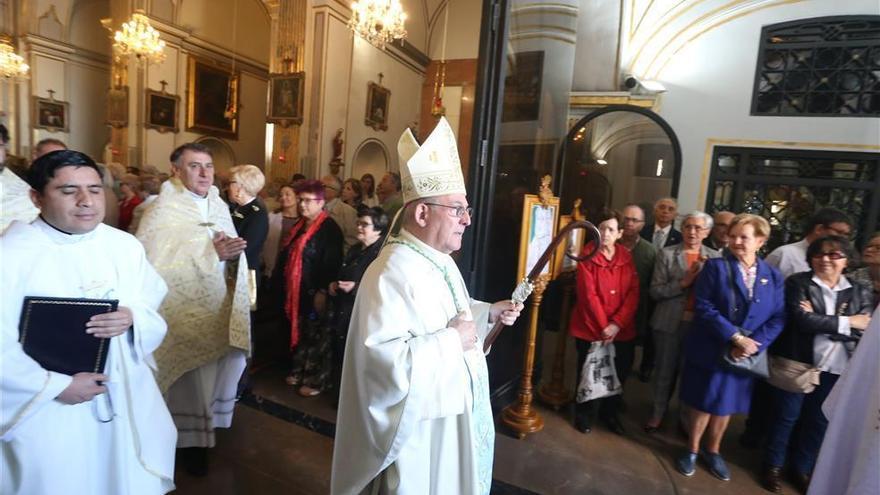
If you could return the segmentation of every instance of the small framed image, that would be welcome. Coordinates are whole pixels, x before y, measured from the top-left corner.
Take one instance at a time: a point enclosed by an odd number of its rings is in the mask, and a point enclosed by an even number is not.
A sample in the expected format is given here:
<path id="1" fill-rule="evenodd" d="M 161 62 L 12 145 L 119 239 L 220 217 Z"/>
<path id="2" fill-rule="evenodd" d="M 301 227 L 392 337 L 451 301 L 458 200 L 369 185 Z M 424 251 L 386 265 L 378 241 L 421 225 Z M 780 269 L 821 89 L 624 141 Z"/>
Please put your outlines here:
<path id="1" fill-rule="evenodd" d="M 388 127 L 388 112 L 391 93 L 389 89 L 373 82 L 368 82 L 368 88 L 365 119 L 365 124 L 375 130 L 387 131 Z"/>
<path id="2" fill-rule="evenodd" d="M 523 214 L 517 280 L 521 280 L 531 272 L 544 252 L 549 246 L 554 238 L 559 218 L 559 197 L 548 197 L 547 204 L 543 204 L 539 196 L 527 194 L 524 198 Z M 554 265 L 554 260 L 553 256 L 545 266 L 540 275 L 551 276 Z"/>
<path id="3" fill-rule="evenodd" d="M 180 102 L 180 97 L 176 95 L 170 95 L 164 92 L 146 89 L 146 105 L 145 112 L 146 116 L 145 127 L 149 129 L 154 129 L 161 133 L 170 132 L 175 133 L 179 132 L 178 121 Z"/>
<path id="4" fill-rule="evenodd" d="M 269 108 L 267 122 L 279 124 L 285 127 L 292 124 L 299 125 L 303 123 L 303 101 L 305 73 L 300 72 L 289 74 L 271 74 L 269 81 Z"/>
<path id="5" fill-rule="evenodd" d="M 55 132 L 69 132 L 69 103 L 52 99 L 39 97 L 34 97 L 33 114 L 32 120 L 34 128 L 40 128 Z"/>
<path id="6" fill-rule="evenodd" d="M 128 113 L 129 107 L 128 103 L 129 89 L 127 85 L 114 88 L 109 88 L 107 96 L 107 113 L 106 122 L 112 127 L 121 128 L 128 126 Z"/>

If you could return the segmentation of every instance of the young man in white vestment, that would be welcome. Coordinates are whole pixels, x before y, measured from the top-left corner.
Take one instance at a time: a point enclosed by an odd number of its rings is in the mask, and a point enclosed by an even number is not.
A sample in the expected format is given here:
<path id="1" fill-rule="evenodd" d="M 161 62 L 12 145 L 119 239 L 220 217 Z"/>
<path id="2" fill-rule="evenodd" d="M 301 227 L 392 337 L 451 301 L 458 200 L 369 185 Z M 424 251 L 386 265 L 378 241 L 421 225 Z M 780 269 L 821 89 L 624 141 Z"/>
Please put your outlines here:
<path id="1" fill-rule="evenodd" d="M 159 311 L 168 323 L 168 335 L 155 354 L 158 367 L 157 379 L 178 430 L 178 445 L 181 463 L 191 474 L 204 475 L 207 471 L 207 449 L 215 445 L 214 429 L 231 427 L 238 381 L 244 370 L 250 343 L 250 306 L 248 284 L 248 268 L 244 254 L 246 242 L 237 236 L 228 207 L 220 197 L 214 182 L 213 159 L 209 148 L 197 143 L 187 143 L 174 150 L 170 157 L 174 176 L 162 185 L 158 197 L 144 212 L 136 236 L 143 244 L 148 258 L 168 285 L 169 292 Z"/>
<path id="2" fill-rule="evenodd" d="M 391 239 L 363 276 L 353 311 L 345 355 L 333 461 L 331 489 L 332 494 L 430 494 L 486 495 L 491 487 L 494 446 L 494 430 L 483 341 L 496 319 L 511 326 L 523 307 L 508 300 L 490 304 L 472 300 L 451 254 L 461 248 L 462 236 L 471 219 L 454 134 L 443 117 L 420 149 L 408 129 L 398 142 L 403 183 L 404 205 L 400 235 Z"/>
<path id="3" fill-rule="evenodd" d="M 147 260 L 142 247 L 132 235 L 102 224 L 105 203 L 101 172 L 91 159 L 78 151 L 54 151 L 35 160 L 28 173 L 33 201 L 41 210 L 39 218 L 30 223 L 14 221 L 0 239 L 2 283 L 2 355 L 0 365 L 0 494 L 77 494 L 102 495 L 163 494 L 173 489 L 176 430 L 152 373 L 156 366 L 151 355 L 166 334 L 166 325 L 157 310 L 168 288 Z M 44 369 L 24 352 L 18 338 L 19 321 L 25 296 L 106 299 L 118 299 L 118 311 L 94 316 L 82 331 L 93 336 L 111 339 L 104 374 L 80 373 L 71 376 Z"/>
<path id="4" fill-rule="evenodd" d="M 6 166 L 7 148 L 10 138 L 6 127 L 0 123 L 0 234 L 4 231 L 13 220 L 19 220 L 27 223 L 36 218 L 39 212 L 30 199 L 30 186 Z"/>

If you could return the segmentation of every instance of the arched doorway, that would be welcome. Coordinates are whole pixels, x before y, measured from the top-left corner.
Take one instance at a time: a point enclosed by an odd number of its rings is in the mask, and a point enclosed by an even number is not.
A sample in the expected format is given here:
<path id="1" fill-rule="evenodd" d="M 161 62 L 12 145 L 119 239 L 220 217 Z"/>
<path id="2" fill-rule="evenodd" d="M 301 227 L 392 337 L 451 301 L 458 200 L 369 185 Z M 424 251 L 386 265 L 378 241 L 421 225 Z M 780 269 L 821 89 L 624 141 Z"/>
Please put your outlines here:
<path id="1" fill-rule="evenodd" d="M 222 176 L 226 176 L 230 168 L 237 164 L 235 154 L 231 147 L 223 140 L 215 137 L 207 136 L 203 136 L 195 141 L 206 146 L 212 151 L 215 174 Z"/>
<path id="2" fill-rule="evenodd" d="M 373 175 L 377 182 L 379 181 L 388 169 L 389 161 L 387 152 L 384 145 L 381 141 L 374 139 L 367 139 L 359 145 L 354 154 L 351 167 L 351 177 L 356 178 L 360 178 L 364 174 L 369 173 Z"/>
<path id="3" fill-rule="evenodd" d="M 568 209 L 575 199 L 580 198 L 587 216 L 603 207 L 621 208 L 630 203 L 640 204 L 650 216 L 653 204 L 658 198 L 677 195 L 681 165 L 681 148 L 677 137 L 666 121 L 650 110 L 628 105 L 614 105 L 599 109 L 578 120 L 566 136 L 558 161 L 560 174 L 559 189 L 563 208 Z"/>

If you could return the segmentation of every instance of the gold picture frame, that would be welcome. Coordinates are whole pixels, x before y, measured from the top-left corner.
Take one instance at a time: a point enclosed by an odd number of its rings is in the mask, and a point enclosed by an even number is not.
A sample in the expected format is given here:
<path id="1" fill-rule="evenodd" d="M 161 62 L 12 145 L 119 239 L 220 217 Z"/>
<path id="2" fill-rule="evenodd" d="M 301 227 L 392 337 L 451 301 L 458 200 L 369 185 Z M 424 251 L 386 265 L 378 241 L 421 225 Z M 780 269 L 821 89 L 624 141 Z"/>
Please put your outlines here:
<path id="1" fill-rule="evenodd" d="M 389 106 L 391 94 L 390 90 L 374 82 L 368 82 L 368 88 L 365 119 L 365 124 L 375 130 L 387 131 L 388 125 Z"/>
<path id="2" fill-rule="evenodd" d="M 33 101 L 32 124 L 34 128 L 46 129 L 52 132 L 69 132 L 69 103 L 51 98 L 45 98 L 34 96 Z"/>
<path id="3" fill-rule="evenodd" d="M 303 122 L 303 108 L 305 72 L 298 72 L 290 74 L 271 74 L 269 80 L 269 109 L 266 121 L 270 123 L 280 124 L 283 128 L 292 124 L 300 126 Z"/>
<path id="4" fill-rule="evenodd" d="M 239 92 L 240 72 L 232 70 L 219 63 L 194 57 L 188 59 L 187 84 L 187 111 L 186 130 L 232 139 L 238 139 L 239 107 Z"/>
<path id="5" fill-rule="evenodd" d="M 559 220 L 559 197 L 547 197 L 546 206 L 538 195 L 526 194 L 524 198 L 517 276 L 517 280 L 521 280 L 531 271 L 535 264 L 553 240 Z M 553 255 L 541 273 L 549 277 L 553 277 L 553 269 L 555 262 Z"/>
<path id="6" fill-rule="evenodd" d="M 129 86 L 121 86 L 115 88 L 111 87 L 108 91 L 107 98 L 107 108 L 106 123 L 112 127 L 117 128 L 122 128 L 128 126 L 129 114 Z"/>
<path id="7" fill-rule="evenodd" d="M 144 126 L 148 129 L 153 129 L 161 133 L 171 132 L 175 133 L 179 132 L 179 117 L 180 97 L 177 95 L 171 95 L 161 91 L 147 89 L 145 94 L 146 98 L 145 109 L 145 121 Z"/>

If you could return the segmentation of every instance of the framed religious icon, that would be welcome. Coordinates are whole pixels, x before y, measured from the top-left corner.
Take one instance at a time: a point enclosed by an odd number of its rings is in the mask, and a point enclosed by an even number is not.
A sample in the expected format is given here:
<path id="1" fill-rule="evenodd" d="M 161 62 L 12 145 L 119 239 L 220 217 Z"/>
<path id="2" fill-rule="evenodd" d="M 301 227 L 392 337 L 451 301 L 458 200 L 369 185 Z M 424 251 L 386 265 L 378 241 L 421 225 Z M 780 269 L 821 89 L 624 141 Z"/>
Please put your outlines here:
<path id="1" fill-rule="evenodd" d="M 517 280 L 521 280 L 529 274 L 541 256 L 551 243 L 555 235 L 559 217 L 559 198 L 550 196 L 544 201 L 537 195 L 526 194 L 524 198 L 523 212 Z M 551 259 L 542 270 L 541 275 L 551 276 L 555 260 Z"/>
<path id="2" fill-rule="evenodd" d="M 375 130 L 387 131 L 388 127 L 388 112 L 391 93 L 389 89 L 373 82 L 368 82 L 368 88 L 365 119 L 365 124 Z"/>
<path id="3" fill-rule="evenodd" d="M 33 121 L 33 127 L 45 129 L 56 132 L 69 132 L 69 103 L 48 98 L 34 97 L 32 123 Z"/>
<path id="4" fill-rule="evenodd" d="M 128 113 L 129 105 L 128 103 L 129 89 L 126 85 L 114 88 L 109 88 L 107 95 L 107 114 L 106 121 L 109 126 L 120 128 L 128 125 Z"/>
<path id="5" fill-rule="evenodd" d="M 147 89 L 145 111 L 146 116 L 145 127 L 149 129 L 154 129 L 161 133 L 170 132 L 177 133 L 179 130 L 178 123 L 180 98 L 176 95 L 170 95 L 164 92 Z"/>
<path id="6" fill-rule="evenodd" d="M 238 132 L 239 82 L 240 72 L 234 73 L 223 65 L 194 57 L 190 57 L 188 61 L 187 100 L 187 113 L 186 130 L 199 132 L 237 140 Z"/>
<path id="7" fill-rule="evenodd" d="M 270 75 L 269 84 L 269 108 L 267 122 L 279 124 L 285 127 L 292 124 L 301 125 L 303 121 L 304 72 L 289 74 L 276 74 Z"/>

